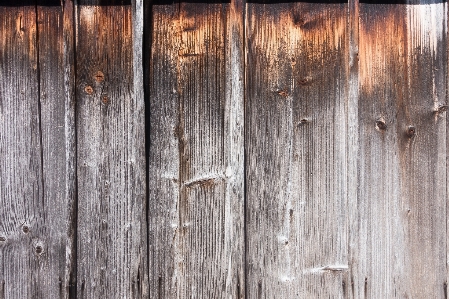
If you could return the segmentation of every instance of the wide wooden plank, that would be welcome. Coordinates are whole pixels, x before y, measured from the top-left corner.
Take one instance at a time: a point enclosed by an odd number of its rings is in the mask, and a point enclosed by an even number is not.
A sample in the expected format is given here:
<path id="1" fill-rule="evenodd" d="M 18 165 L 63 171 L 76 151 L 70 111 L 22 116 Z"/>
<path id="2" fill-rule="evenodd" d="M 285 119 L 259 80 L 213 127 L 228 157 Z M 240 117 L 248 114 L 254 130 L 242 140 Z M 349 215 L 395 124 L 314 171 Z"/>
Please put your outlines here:
<path id="1" fill-rule="evenodd" d="M 86 1 L 78 1 L 77 15 L 76 65 L 77 137 L 78 219 L 77 250 L 77 298 L 143 298 L 146 290 L 145 279 L 147 268 L 146 258 L 145 173 L 145 137 L 143 131 L 144 100 L 141 94 L 136 94 L 135 67 L 133 63 L 134 55 L 132 13 L 133 9 L 131 5 L 102 6 L 102 1 Z"/>
<path id="2" fill-rule="evenodd" d="M 0 77 L 0 215 L 0 258 L 2 262 L 0 268 L 0 298 L 68 298 L 73 266 L 72 254 L 73 240 L 74 167 L 74 148 L 71 136 L 74 127 L 72 97 L 65 94 L 65 86 L 70 89 L 70 72 L 64 73 L 66 62 L 66 53 L 73 50 L 64 38 L 63 30 L 73 22 L 73 17 L 68 15 L 63 19 L 63 6 L 44 7 L 39 5 L 18 7 L 0 7 L 1 48 Z M 65 8 L 70 11 L 71 2 L 67 1 Z"/>
<path id="3" fill-rule="evenodd" d="M 247 5 L 246 34 L 247 55 L 246 68 L 246 98 L 245 121 L 246 178 L 247 292 L 247 298 L 334 298 L 343 297 L 346 291 L 345 283 L 348 267 L 348 211 L 349 206 L 347 153 L 346 148 L 348 140 L 348 78 L 349 38 L 348 31 L 347 4 L 300 3 L 262 4 L 252 3 Z"/>
<path id="4" fill-rule="evenodd" d="M 170 5 L 154 4 L 151 13 L 153 29 L 148 88 L 150 94 L 149 129 L 150 133 L 149 156 L 149 263 L 150 298 L 241 298 L 245 295 L 243 264 L 244 255 L 243 212 L 243 80 L 243 8 L 239 0 L 231 3 L 179 3 Z"/>
<path id="5" fill-rule="evenodd" d="M 358 227 L 352 232 L 355 237 L 351 249 L 353 258 L 351 266 L 354 285 L 353 298 L 447 298 L 446 283 L 446 119 L 445 106 L 446 102 L 447 72 L 447 3 L 409 5 L 363 4 L 359 6 L 360 21 L 359 26 L 359 180 L 357 214 Z"/>

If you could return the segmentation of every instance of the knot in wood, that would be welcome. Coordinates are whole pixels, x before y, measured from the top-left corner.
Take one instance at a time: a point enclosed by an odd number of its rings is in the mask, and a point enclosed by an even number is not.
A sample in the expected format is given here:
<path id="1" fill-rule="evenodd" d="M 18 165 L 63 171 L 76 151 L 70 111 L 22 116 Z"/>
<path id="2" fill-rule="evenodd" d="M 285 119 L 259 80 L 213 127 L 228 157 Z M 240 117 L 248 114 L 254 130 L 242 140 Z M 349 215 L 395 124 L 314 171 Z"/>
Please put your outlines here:
<path id="1" fill-rule="evenodd" d="M 277 93 L 281 96 L 283 97 L 287 97 L 288 95 L 287 91 L 283 90 L 279 90 Z"/>
<path id="2" fill-rule="evenodd" d="M 91 95 L 93 92 L 93 88 L 90 86 L 86 86 L 85 89 L 84 89 L 87 94 Z"/>
<path id="3" fill-rule="evenodd" d="M 299 85 L 306 86 L 311 84 L 312 82 L 312 78 L 311 76 L 307 76 L 303 78 L 298 81 Z"/>
<path id="4" fill-rule="evenodd" d="M 440 104 L 437 110 L 437 112 L 442 113 L 447 111 L 448 109 L 448 105 Z"/>
<path id="5" fill-rule="evenodd" d="M 94 77 L 95 80 L 99 83 L 103 82 L 104 80 L 104 75 L 101 71 L 97 71 L 97 72 Z"/>
<path id="6" fill-rule="evenodd" d="M 386 130 L 387 128 L 387 126 L 384 118 L 382 117 L 381 117 L 376 120 L 376 128 L 377 128 L 382 131 Z"/>
<path id="7" fill-rule="evenodd" d="M 414 137 L 416 134 L 416 128 L 413 126 L 408 126 L 408 127 L 406 131 L 406 135 L 410 138 Z"/>
<path id="8" fill-rule="evenodd" d="M 37 245 L 35 248 L 35 252 L 38 254 L 42 254 L 43 250 L 43 247 L 41 245 Z"/>

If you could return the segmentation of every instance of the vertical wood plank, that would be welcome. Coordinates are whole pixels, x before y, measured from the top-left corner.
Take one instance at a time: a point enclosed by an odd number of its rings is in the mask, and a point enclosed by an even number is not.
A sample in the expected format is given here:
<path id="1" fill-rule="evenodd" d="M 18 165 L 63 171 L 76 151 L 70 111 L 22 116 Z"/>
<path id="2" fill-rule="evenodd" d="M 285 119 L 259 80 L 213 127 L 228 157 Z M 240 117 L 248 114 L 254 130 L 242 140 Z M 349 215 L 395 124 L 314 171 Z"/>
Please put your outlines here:
<path id="1" fill-rule="evenodd" d="M 134 77 L 135 69 L 133 63 L 135 54 L 131 3 L 126 1 L 108 2 L 107 1 L 78 1 L 77 14 L 76 67 L 78 200 L 78 233 L 77 298 L 141 298 L 145 296 L 146 251 L 145 182 L 145 144 L 143 115 L 144 111 L 144 99 L 135 84 L 140 81 Z"/>
<path id="2" fill-rule="evenodd" d="M 358 229 L 355 233 L 357 242 L 353 248 L 356 262 L 350 267 L 354 270 L 354 298 L 445 298 L 446 266 L 446 170 L 446 114 L 441 106 L 446 104 L 447 68 L 447 4 L 439 1 L 411 1 L 409 5 L 361 3 L 359 9 L 360 14 L 359 35 L 359 151 Z"/>
<path id="3" fill-rule="evenodd" d="M 140 298 L 149 298 L 148 275 L 148 229 L 147 214 L 148 194 L 147 189 L 148 185 L 147 170 L 146 143 L 147 144 L 145 96 L 144 91 L 144 57 L 143 53 L 144 39 L 144 0 L 132 0 L 132 23 L 133 27 L 132 31 L 133 41 L 133 90 L 136 101 L 135 106 L 135 111 L 132 117 L 137 125 L 134 129 L 132 138 L 139 142 L 135 150 L 135 155 L 139 157 L 138 162 L 142 167 L 138 170 L 144 172 L 139 174 L 140 179 L 139 184 L 139 188 L 144 192 L 142 200 L 146 203 L 141 206 L 142 210 L 142 214 L 140 223 L 141 237 L 141 241 L 139 250 L 139 254 L 141 258 L 141 264 L 144 265 L 140 277 L 140 281 L 135 281 L 133 293 L 139 294 Z"/>
<path id="4" fill-rule="evenodd" d="M 149 88 L 150 98 L 149 208 L 150 298 L 243 298 L 245 294 L 243 264 L 244 253 L 243 206 L 243 81 L 243 6 L 239 0 L 229 3 L 180 3 L 167 5 L 155 3 L 152 8 L 153 25 Z"/>
<path id="5" fill-rule="evenodd" d="M 348 0 L 349 8 L 349 62 L 348 66 L 349 70 L 349 77 L 348 86 L 349 90 L 348 105 L 348 135 L 347 154 L 348 172 L 347 176 L 348 192 L 348 204 L 347 208 L 348 226 L 348 252 L 349 272 L 344 281 L 343 287 L 345 288 L 344 297 L 349 299 L 356 298 L 354 290 L 354 274 L 358 274 L 354 270 L 360 262 L 358 252 L 352 248 L 357 246 L 359 236 L 357 235 L 359 225 L 358 210 L 358 181 L 359 174 L 358 170 L 359 140 L 358 136 L 359 128 L 358 120 L 359 118 L 358 106 L 359 96 L 359 0 Z"/>
<path id="6" fill-rule="evenodd" d="M 247 210 L 247 298 L 318 298 L 343 297 L 345 293 L 344 281 L 348 268 L 348 216 L 347 147 L 348 137 L 348 66 L 349 51 L 347 4 L 299 3 L 267 4 L 252 3 L 247 6 L 246 40 L 247 44 L 245 129 Z"/>
<path id="7" fill-rule="evenodd" d="M 78 203 L 77 199 L 76 158 L 76 102 L 75 93 L 76 89 L 75 82 L 75 6 L 73 0 L 65 0 L 63 4 L 63 70 L 65 109 L 65 118 L 64 122 L 66 151 L 66 159 L 65 163 L 66 171 L 66 186 L 65 195 L 67 202 L 67 214 L 64 218 L 71 224 L 67 226 L 66 254 L 66 271 L 64 281 L 63 298 L 67 299 L 72 298 L 77 298 L 76 294 L 77 272 L 76 274 L 77 264 L 77 221 Z"/>
<path id="8" fill-rule="evenodd" d="M 16 7 L 0 6 L 1 47 L 0 80 L 0 209 L 0 259 L 2 260 L 0 274 L 0 298 L 68 298 L 73 266 L 71 255 L 73 248 L 73 232 L 74 174 L 73 119 L 73 97 L 64 92 L 73 85 L 68 79 L 73 75 L 64 72 L 68 62 L 65 58 L 68 52 L 73 50 L 63 35 L 63 30 L 73 23 L 73 15 L 66 15 L 63 21 L 63 8 L 59 5 L 47 6 L 39 0 L 36 6 L 19 0 Z M 68 0 L 65 7 L 68 11 L 70 4 Z"/>
<path id="9" fill-rule="evenodd" d="M 44 210 L 42 176 L 41 144 L 38 83 L 37 68 L 36 15 L 35 5 L 22 7 L 0 7 L 1 37 L 0 95 L 0 127 L 1 136 L 0 143 L 1 161 L 0 176 L 1 186 L 0 190 L 1 228 L 2 239 L 1 248 L 1 281 L 3 298 L 32 298 L 39 282 L 34 281 L 30 282 L 29 277 L 35 278 L 36 265 L 43 260 L 35 254 L 34 241 L 42 237 L 39 230 L 45 225 L 41 214 Z M 24 286 L 17 289 L 17 285 Z"/>
<path id="10" fill-rule="evenodd" d="M 76 221 L 74 214 L 75 205 L 74 130 L 74 95 L 65 91 L 74 88 L 74 74 L 70 67 L 75 61 L 65 56 L 71 56 L 73 51 L 73 38 L 64 39 L 64 35 L 73 34 L 73 32 L 63 32 L 73 26 L 73 4 L 69 0 L 63 5 L 46 6 L 44 1 L 38 1 L 37 12 L 38 64 L 39 92 L 41 121 L 41 137 L 43 189 L 45 209 L 46 225 L 41 234 L 45 236 L 34 242 L 42 242 L 45 253 L 51 262 L 46 265 L 42 262 L 33 277 L 38 280 L 39 287 L 49 288 L 40 294 L 34 293 L 32 298 L 68 298 L 70 286 L 73 282 L 73 276 L 74 258 L 72 254 L 74 247 L 74 236 Z"/>

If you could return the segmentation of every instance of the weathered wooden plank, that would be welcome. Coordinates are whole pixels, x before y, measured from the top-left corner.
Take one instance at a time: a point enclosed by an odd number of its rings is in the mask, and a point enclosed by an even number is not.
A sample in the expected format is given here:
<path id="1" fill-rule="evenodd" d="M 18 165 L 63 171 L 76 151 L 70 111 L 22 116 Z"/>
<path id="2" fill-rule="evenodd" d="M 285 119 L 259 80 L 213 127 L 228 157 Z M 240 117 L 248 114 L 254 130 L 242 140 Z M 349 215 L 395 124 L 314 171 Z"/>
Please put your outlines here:
<path id="1" fill-rule="evenodd" d="M 147 140 L 146 115 L 144 85 L 144 58 L 143 54 L 144 36 L 144 0 L 131 0 L 132 8 L 132 22 L 133 26 L 132 30 L 133 40 L 133 84 L 135 103 L 135 111 L 132 116 L 136 125 L 134 128 L 132 138 L 139 143 L 135 150 L 139 165 L 145 165 L 138 170 L 144 173 L 139 173 L 140 182 L 138 186 L 141 190 L 143 198 L 145 204 L 141 206 L 142 210 L 140 225 L 141 240 L 139 252 L 141 259 L 141 264 L 144 266 L 140 275 L 140 281 L 135 282 L 133 292 L 141 298 L 149 298 L 149 293 L 148 276 L 149 272 L 148 267 L 148 223 L 147 219 L 148 191 L 147 165 L 146 148 Z"/>
<path id="2" fill-rule="evenodd" d="M 0 107 L 0 130 L 1 134 L 0 145 L 1 158 L 0 171 L 1 191 L 0 198 L 1 232 L 3 239 L 0 254 L 2 259 L 0 277 L 2 289 L 2 298 L 32 298 L 36 291 L 38 282 L 34 280 L 30 282 L 28 277 L 37 278 L 32 276 L 38 267 L 40 262 L 46 259 L 45 255 L 41 258 L 36 252 L 35 240 L 39 240 L 41 229 L 45 224 L 42 217 L 44 210 L 44 199 L 42 169 L 39 101 L 37 68 L 38 68 L 36 33 L 36 10 L 34 6 L 16 8 L 0 7 L 1 49 L 0 80 L 0 94 L 1 98 Z M 17 285 L 24 286 L 17 289 Z"/>
<path id="3" fill-rule="evenodd" d="M 63 22 L 63 6 L 45 7 L 39 6 L 0 7 L 1 46 L 0 81 L 0 174 L 0 228 L 0 259 L 2 260 L 0 274 L 0 298 L 68 298 L 70 279 L 72 271 L 73 227 L 72 211 L 74 200 L 74 152 L 73 141 L 70 137 L 74 128 L 73 117 L 73 98 L 64 91 L 74 85 L 67 79 L 72 76 L 69 72 L 63 73 L 68 62 L 65 58 L 67 52 L 72 50 L 63 35 L 63 30 L 73 22 L 72 15 L 66 15 Z M 67 1 L 65 9 L 70 10 L 71 2 Z"/>
<path id="4" fill-rule="evenodd" d="M 73 37 L 63 38 L 74 31 L 63 33 L 74 25 L 72 1 L 67 1 L 63 6 L 37 6 L 38 66 L 39 91 L 41 122 L 41 138 L 43 185 L 46 225 L 42 230 L 41 235 L 36 242 L 41 242 L 50 262 L 42 261 L 38 270 L 32 275 L 38 282 L 39 288 L 45 289 L 40 293 L 33 293 L 32 298 L 68 298 L 70 286 L 73 282 L 74 257 L 73 256 L 76 220 L 74 213 L 75 205 L 75 179 L 74 108 L 74 98 L 72 92 L 65 92 L 74 88 L 74 74 L 71 68 L 74 62 L 70 57 L 73 50 Z M 68 15 L 71 10 L 73 15 Z"/>
<path id="5" fill-rule="evenodd" d="M 413 5 L 388 5 L 360 4 L 359 45 L 359 181 L 357 214 L 358 228 L 352 232 L 355 236 L 351 254 L 354 258 L 351 265 L 354 282 L 353 298 L 445 298 L 446 264 L 446 131 L 445 114 L 440 106 L 446 103 L 447 69 L 447 3 Z"/>
<path id="6" fill-rule="evenodd" d="M 243 81 L 243 8 L 239 0 L 231 3 L 180 3 L 169 5 L 154 4 L 152 8 L 152 45 L 148 88 L 150 93 L 149 210 L 150 298 L 244 298 L 244 282 L 243 261 L 244 257 L 243 204 Z"/>
<path id="7" fill-rule="evenodd" d="M 63 9 L 63 70 L 65 109 L 65 121 L 64 126 L 65 130 L 66 174 L 66 186 L 65 195 L 67 202 L 67 214 L 64 219 L 71 225 L 66 226 L 67 231 L 66 248 L 65 254 L 66 256 L 66 270 L 63 282 L 63 287 L 62 298 L 76 298 L 76 289 L 77 275 L 76 271 L 77 265 L 77 209 L 78 211 L 77 203 L 76 156 L 76 105 L 75 90 L 76 90 L 75 81 L 75 8 L 73 0 L 66 0 L 62 3 Z"/>
<path id="8" fill-rule="evenodd" d="M 358 258 L 357 251 L 352 249 L 358 242 L 359 237 L 357 234 L 359 224 L 358 211 L 357 207 L 358 205 L 357 199 L 359 171 L 358 167 L 359 143 L 358 137 L 359 127 L 358 123 L 359 115 L 358 109 L 359 93 L 359 0 L 349 0 L 349 60 L 348 66 L 349 70 L 349 76 L 348 87 L 349 91 L 348 102 L 348 132 L 347 155 L 348 170 L 347 174 L 348 186 L 348 204 L 347 208 L 348 226 L 348 259 L 349 265 L 348 274 L 343 282 L 345 290 L 344 298 L 356 298 L 354 292 L 354 274 L 357 272 L 352 269 L 358 266 Z"/>
<path id="9" fill-rule="evenodd" d="M 145 180 L 145 144 L 143 130 L 144 100 L 136 85 L 140 81 L 134 78 L 135 68 L 133 62 L 135 51 L 132 18 L 133 6 L 127 5 L 101 6 L 102 1 L 80 1 L 77 10 L 76 68 L 77 130 L 78 228 L 77 298 L 141 298 L 145 296 L 146 251 Z"/>
<path id="10" fill-rule="evenodd" d="M 347 217 L 348 201 L 347 154 L 346 149 L 348 138 L 348 71 L 349 45 L 347 4 L 284 3 L 280 4 L 248 4 L 246 34 L 248 56 L 246 63 L 246 96 L 245 129 L 247 210 L 246 214 L 247 256 L 247 298 L 328 298 L 342 297 L 345 292 L 344 280 L 347 272 L 348 224 Z"/>

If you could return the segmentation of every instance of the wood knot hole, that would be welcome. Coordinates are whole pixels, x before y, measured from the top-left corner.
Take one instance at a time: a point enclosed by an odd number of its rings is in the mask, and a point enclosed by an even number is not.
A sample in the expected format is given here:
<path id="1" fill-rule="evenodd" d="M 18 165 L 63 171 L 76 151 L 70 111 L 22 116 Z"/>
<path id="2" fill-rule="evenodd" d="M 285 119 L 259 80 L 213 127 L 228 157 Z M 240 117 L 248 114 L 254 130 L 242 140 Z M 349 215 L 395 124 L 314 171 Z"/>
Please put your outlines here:
<path id="1" fill-rule="evenodd" d="M 303 17 L 299 16 L 294 16 L 293 21 L 294 25 L 299 26 L 301 26 L 305 24 L 305 19 Z"/>
<path id="2" fill-rule="evenodd" d="M 28 232 L 29 234 L 29 227 L 27 225 L 23 225 L 22 228 L 23 233 L 27 234 Z"/>
<path id="3" fill-rule="evenodd" d="M 100 83 L 104 81 L 104 75 L 101 71 L 97 71 L 97 72 L 94 77 L 95 80 Z"/>
<path id="4" fill-rule="evenodd" d="M 437 110 L 438 113 L 442 113 L 447 111 L 448 109 L 448 105 L 446 105 L 440 104 Z"/>
<path id="5" fill-rule="evenodd" d="M 288 95 L 287 91 L 283 90 L 279 90 L 277 93 L 281 96 L 283 97 L 287 97 Z"/>
<path id="6" fill-rule="evenodd" d="M 406 131 L 406 135 L 410 138 L 414 137 L 416 134 L 416 128 L 413 126 L 408 126 L 408 127 Z"/>
<path id="7" fill-rule="evenodd" d="M 377 119 L 376 122 L 376 128 L 382 131 L 386 130 L 387 128 L 386 122 L 385 122 L 384 118 L 380 117 L 382 118 Z"/>
<path id="8" fill-rule="evenodd" d="M 303 78 L 298 81 L 299 84 L 303 86 L 310 85 L 312 82 L 312 78 L 313 77 L 307 76 Z"/>
<path id="9" fill-rule="evenodd" d="M 85 89 L 84 89 L 87 94 L 91 95 L 93 92 L 93 88 L 90 86 L 86 86 Z"/>
<path id="10" fill-rule="evenodd" d="M 35 248 L 35 252 L 38 254 L 42 254 L 43 250 L 43 247 L 39 245 L 38 244 Z"/>
<path id="11" fill-rule="evenodd" d="M 297 125 L 299 126 L 307 124 L 309 121 L 308 119 L 304 118 L 300 120 Z"/>
<path id="12" fill-rule="evenodd" d="M 109 102 L 109 98 L 107 96 L 103 96 L 102 101 L 103 104 L 107 105 Z"/>

